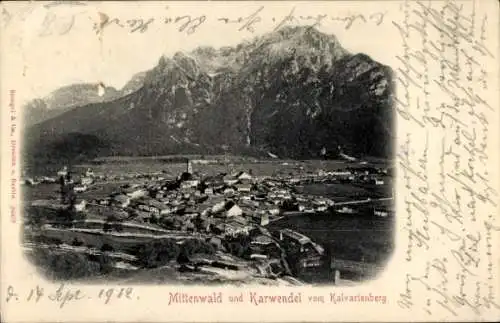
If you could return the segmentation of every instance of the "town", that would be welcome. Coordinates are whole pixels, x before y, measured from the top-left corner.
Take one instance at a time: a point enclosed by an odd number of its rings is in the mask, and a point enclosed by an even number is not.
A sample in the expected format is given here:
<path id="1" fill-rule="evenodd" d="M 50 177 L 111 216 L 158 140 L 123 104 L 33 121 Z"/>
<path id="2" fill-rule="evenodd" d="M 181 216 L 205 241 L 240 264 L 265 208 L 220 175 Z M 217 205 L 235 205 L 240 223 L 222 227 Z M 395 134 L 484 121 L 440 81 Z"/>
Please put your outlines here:
<path id="1" fill-rule="evenodd" d="M 52 271 L 57 257 L 70 253 L 75 257 L 94 265 L 82 264 L 86 276 L 113 275 L 123 277 L 127 273 L 150 269 L 167 271 L 178 279 L 194 281 L 201 280 L 251 282 L 260 281 L 265 284 L 276 282 L 294 285 L 306 283 L 338 283 L 345 272 L 359 271 L 364 275 L 377 270 L 378 266 L 338 258 L 331 250 L 300 231 L 277 225 L 282 221 L 307 214 L 314 217 L 362 218 L 393 218 L 392 195 L 361 196 L 347 200 L 302 191 L 297 188 L 309 185 L 329 185 L 369 187 L 375 191 L 391 180 L 391 169 L 348 163 L 344 167 L 331 171 L 304 172 L 278 176 L 260 176 L 251 170 L 207 175 L 196 170 L 199 161 L 186 159 L 184 170 L 174 178 L 161 172 L 124 174 L 117 176 L 96 172 L 90 167 L 78 173 L 64 166 L 56 175 L 25 179 L 25 186 L 32 190 L 45 186 L 54 187 L 50 198 L 34 199 L 27 205 L 25 247 L 29 251 L 45 249 L 45 259 L 36 258 Z M 107 190 L 102 188 L 111 183 L 111 188 Z M 65 276 L 68 269 L 61 269 Z"/>

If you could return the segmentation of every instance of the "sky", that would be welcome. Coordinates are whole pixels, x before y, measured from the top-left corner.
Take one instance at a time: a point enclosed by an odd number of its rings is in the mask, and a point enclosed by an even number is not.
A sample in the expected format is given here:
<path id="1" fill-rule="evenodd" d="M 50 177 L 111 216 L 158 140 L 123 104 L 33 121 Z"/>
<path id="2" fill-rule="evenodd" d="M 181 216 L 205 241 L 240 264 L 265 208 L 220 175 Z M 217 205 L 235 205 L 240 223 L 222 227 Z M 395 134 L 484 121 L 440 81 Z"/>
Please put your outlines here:
<path id="1" fill-rule="evenodd" d="M 395 14 L 400 15 L 399 2 L 388 1 L 385 6 L 369 2 L 324 2 L 270 3 L 248 1 L 243 3 L 198 3 L 194 2 L 168 3 L 147 2 L 140 4 L 134 2 L 114 3 L 91 3 L 86 5 L 30 6 L 12 3 L 4 11 L 5 36 L 1 41 L 10 49 L 2 59 L 2 66 L 7 66 L 8 74 L 18 92 L 19 100 L 25 101 L 37 97 L 43 97 L 61 86 L 77 83 L 103 83 L 120 89 L 135 73 L 149 69 L 156 65 L 161 55 L 171 56 L 178 51 L 189 51 L 199 46 L 234 46 L 241 42 L 273 30 L 284 20 L 284 25 L 316 25 L 318 30 L 336 36 L 343 47 L 353 53 L 364 52 L 379 62 L 392 66 L 395 62 L 395 56 L 391 46 L 399 47 L 400 37 L 392 23 Z M 108 17 L 108 23 L 98 33 L 94 27 L 104 17 Z M 188 33 L 190 27 L 205 19 L 192 33 Z M 183 30 L 178 29 L 190 19 L 191 23 Z M 141 32 L 141 19 L 147 29 Z M 234 22 L 227 24 L 225 18 Z M 122 26 L 116 24 L 115 17 Z"/>

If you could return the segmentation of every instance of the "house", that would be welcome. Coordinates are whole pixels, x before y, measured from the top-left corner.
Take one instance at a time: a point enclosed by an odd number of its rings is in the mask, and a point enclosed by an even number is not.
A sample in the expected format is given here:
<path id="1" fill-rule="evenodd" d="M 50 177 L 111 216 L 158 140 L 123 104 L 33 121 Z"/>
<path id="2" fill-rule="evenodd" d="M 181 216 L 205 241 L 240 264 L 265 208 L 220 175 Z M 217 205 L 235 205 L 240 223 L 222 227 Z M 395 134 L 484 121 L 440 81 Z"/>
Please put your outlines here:
<path id="1" fill-rule="evenodd" d="M 186 171 L 186 172 L 191 174 L 193 173 L 193 169 L 191 160 L 187 160 Z"/>
<path id="2" fill-rule="evenodd" d="M 251 180 L 253 178 L 251 174 L 250 174 L 246 172 L 242 171 L 237 174 L 237 178 L 241 180 Z"/>
<path id="3" fill-rule="evenodd" d="M 271 215 L 276 216 L 280 214 L 280 210 L 279 207 L 273 207 L 271 208 L 270 208 L 266 211 Z"/>
<path id="4" fill-rule="evenodd" d="M 252 175 L 246 172 L 242 171 L 237 174 L 236 178 L 241 181 L 249 181 L 253 179 Z"/>
<path id="5" fill-rule="evenodd" d="M 290 229 L 284 229 L 279 231 L 279 240 L 282 241 L 290 241 L 300 244 L 298 245 L 302 245 L 309 242 L 310 238 L 302 234 L 297 232 Z"/>
<path id="6" fill-rule="evenodd" d="M 87 202 L 85 201 L 87 200 L 82 200 L 81 202 L 74 205 L 75 211 L 79 212 L 83 212 L 85 210 Z"/>
<path id="7" fill-rule="evenodd" d="M 238 192 L 250 192 L 252 187 L 250 184 L 238 184 L 235 186 Z"/>
<path id="8" fill-rule="evenodd" d="M 57 172 L 57 175 L 60 176 L 65 176 L 63 177 L 67 176 L 68 172 L 68 170 L 67 166 L 64 166 L 62 169 Z"/>
<path id="9" fill-rule="evenodd" d="M 209 243 L 213 245 L 216 249 L 221 249 L 223 247 L 222 240 L 221 238 L 213 236 L 209 239 Z"/>
<path id="10" fill-rule="evenodd" d="M 176 181 L 166 181 L 161 185 L 160 189 L 165 191 L 174 190 L 178 189 L 180 187 L 180 183 Z"/>
<path id="11" fill-rule="evenodd" d="M 267 256 L 263 254 L 254 253 L 250 255 L 250 259 L 255 260 L 267 260 L 268 258 Z"/>
<path id="12" fill-rule="evenodd" d="M 317 176 L 323 177 L 329 174 L 325 171 L 321 169 L 320 169 L 317 174 L 319 175 Z"/>
<path id="13" fill-rule="evenodd" d="M 197 215 L 199 213 L 195 205 L 189 205 L 184 208 L 184 214 L 187 215 Z"/>
<path id="14" fill-rule="evenodd" d="M 230 197 L 234 195 L 235 194 L 235 190 L 232 188 L 226 188 L 223 193 L 225 194 L 223 195 Z"/>
<path id="15" fill-rule="evenodd" d="M 218 223 L 212 224 L 210 228 L 211 230 L 211 232 L 213 232 L 217 234 L 221 234 L 225 232 L 225 227 L 226 227 L 224 223 L 220 222 Z"/>
<path id="16" fill-rule="evenodd" d="M 26 178 L 24 182 L 26 185 L 33 186 L 39 184 L 39 181 L 37 181 L 32 178 Z"/>
<path id="17" fill-rule="evenodd" d="M 113 200 L 114 204 L 116 204 L 121 207 L 124 208 L 130 205 L 131 198 L 129 196 L 122 194 L 120 194 L 115 196 L 114 195 Z M 103 204 L 106 205 L 108 204 Z"/>
<path id="18" fill-rule="evenodd" d="M 246 225 L 248 224 L 248 220 L 240 215 L 234 215 L 232 216 L 231 217 L 231 222 L 237 223 L 242 225 Z"/>
<path id="19" fill-rule="evenodd" d="M 91 177 L 82 177 L 81 180 L 81 184 L 84 185 L 89 185 L 93 184 L 93 178 Z"/>
<path id="20" fill-rule="evenodd" d="M 176 210 L 175 208 L 171 208 L 167 206 L 164 206 L 166 207 L 160 209 L 160 215 L 166 215 L 174 213 Z"/>
<path id="21" fill-rule="evenodd" d="M 55 183 L 57 182 L 56 178 L 45 176 L 43 176 L 40 181 L 41 183 L 50 184 Z"/>
<path id="22" fill-rule="evenodd" d="M 279 231 L 279 238 L 285 245 L 294 249 L 299 248 L 295 251 L 306 254 L 310 253 L 318 255 L 323 255 L 324 251 L 323 247 L 315 243 L 308 237 L 298 232 L 294 231 L 290 229 L 284 229 Z"/>
<path id="23" fill-rule="evenodd" d="M 137 209 L 143 211 L 143 212 L 154 213 L 159 213 L 159 210 L 157 210 L 153 207 L 148 206 L 150 205 L 142 204 L 138 204 L 137 207 Z M 158 212 L 154 212 L 157 211 L 158 211 Z"/>
<path id="24" fill-rule="evenodd" d="M 132 199 L 136 199 L 147 196 L 148 193 L 147 190 L 143 189 L 138 189 L 126 194 Z"/>
<path id="25" fill-rule="evenodd" d="M 226 174 L 225 176 L 224 174 L 223 180 L 225 184 L 230 186 L 234 185 L 240 181 L 234 176 Z"/>
<path id="26" fill-rule="evenodd" d="M 222 174 L 219 174 L 211 176 L 205 176 L 203 177 L 203 181 L 206 185 L 210 186 L 214 186 L 218 185 L 223 184 L 225 174 L 221 173 Z"/>
<path id="27" fill-rule="evenodd" d="M 250 243 L 249 247 L 251 252 L 254 254 L 260 254 L 265 255 L 272 258 L 279 258 L 281 255 L 281 250 L 279 244 L 270 237 L 263 234 L 261 234 L 254 237 Z"/>
<path id="28" fill-rule="evenodd" d="M 142 206 L 142 210 L 152 213 L 157 214 L 168 214 L 172 212 L 172 211 L 169 207 L 162 203 L 154 199 L 147 199 L 139 202 L 140 204 L 138 205 L 145 205 L 146 207 Z"/>
<path id="29" fill-rule="evenodd" d="M 335 210 L 339 213 L 346 214 L 354 214 L 358 212 L 352 208 L 347 206 L 344 206 L 340 209 Z"/>
<path id="30" fill-rule="evenodd" d="M 381 179 L 377 178 L 372 178 L 370 181 L 371 184 L 378 185 L 383 185 L 384 183 L 385 182 Z"/>
<path id="31" fill-rule="evenodd" d="M 226 185 L 231 186 L 232 186 L 238 183 L 240 181 L 237 179 L 225 179 L 224 182 Z"/>
<path id="32" fill-rule="evenodd" d="M 181 230 L 184 231 L 193 231 L 195 230 L 195 226 L 194 223 L 188 220 L 189 221 L 185 221 L 182 225 Z"/>
<path id="33" fill-rule="evenodd" d="M 243 212 L 242 210 L 238 205 L 234 204 L 231 208 L 226 211 L 226 215 L 227 217 L 240 216 L 244 213 Z"/>
<path id="34" fill-rule="evenodd" d="M 88 168 L 85 174 L 86 177 L 93 177 L 94 175 L 93 170 L 90 168 Z"/>
<path id="35" fill-rule="evenodd" d="M 251 242 L 252 245 L 261 245 L 265 246 L 267 245 L 274 244 L 275 243 L 273 239 L 271 237 L 261 234 L 254 237 Z"/>
<path id="36" fill-rule="evenodd" d="M 352 172 L 347 170 L 338 170 L 340 171 L 335 171 L 329 172 L 329 175 L 335 176 L 339 176 L 348 177 L 352 175 Z"/>
<path id="37" fill-rule="evenodd" d="M 87 189 L 87 185 L 78 185 L 76 186 L 75 186 L 73 190 L 75 191 L 73 192 L 81 193 L 86 191 Z"/>
<path id="38" fill-rule="evenodd" d="M 332 205 L 331 201 L 325 198 L 315 198 L 312 202 L 313 204 L 317 206 L 321 206 Z"/>
<path id="39" fill-rule="evenodd" d="M 247 235 L 251 229 L 251 227 L 242 225 L 238 223 L 234 222 L 230 222 L 225 224 L 224 228 L 227 235 L 232 235 L 245 234 Z"/>
<path id="40" fill-rule="evenodd" d="M 158 204 L 154 204 L 146 202 L 142 202 L 138 204 L 137 205 L 137 209 L 138 209 L 145 212 L 152 213 L 157 215 L 164 214 L 169 214 L 175 211 L 172 209 L 165 205 L 160 203 Z"/>
<path id="41" fill-rule="evenodd" d="M 327 206 L 318 206 L 317 208 L 316 206 L 316 211 L 319 212 L 325 212 L 329 209 L 328 208 Z"/>
<path id="42" fill-rule="evenodd" d="M 255 201 L 263 201 L 267 199 L 267 197 L 266 193 L 261 192 L 256 194 L 255 195 L 253 198 Z"/>
<path id="43" fill-rule="evenodd" d="M 264 226 L 268 225 L 270 221 L 269 220 L 269 215 L 265 214 L 264 214 L 262 215 L 261 216 L 260 221 L 260 225 L 263 226 Z"/>
<path id="44" fill-rule="evenodd" d="M 106 206 L 110 204 L 110 203 L 109 199 L 101 199 L 96 201 L 98 205 L 101 205 Z"/>
<path id="45" fill-rule="evenodd" d="M 198 180 L 186 180 L 181 183 L 181 189 L 185 189 L 196 188 L 200 183 L 200 181 Z"/>
<path id="46" fill-rule="evenodd" d="M 206 220 L 202 220 L 201 227 L 200 231 L 209 232 L 211 232 L 212 224 L 212 223 L 211 219 L 204 219 Z"/>
<path id="47" fill-rule="evenodd" d="M 216 214 L 221 212 L 225 210 L 226 202 L 227 201 L 220 201 L 212 206 L 212 210 L 211 208 L 212 213 Z"/>
<path id="48" fill-rule="evenodd" d="M 387 217 L 389 214 L 389 212 L 385 210 L 381 210 L 375 209 L 374 211 L 374 215 L 376 216 L 383 217 Z"/>
<path id="49" fill-rule="evenodd" d="M 311 268 L 320 267 L 322 264 L 323 263 L 321 257 L 319 256 L 307 256 L 309 257 L 305 257 L 299 261 L 299 266 L 305 269 L 306 268 Z"/>

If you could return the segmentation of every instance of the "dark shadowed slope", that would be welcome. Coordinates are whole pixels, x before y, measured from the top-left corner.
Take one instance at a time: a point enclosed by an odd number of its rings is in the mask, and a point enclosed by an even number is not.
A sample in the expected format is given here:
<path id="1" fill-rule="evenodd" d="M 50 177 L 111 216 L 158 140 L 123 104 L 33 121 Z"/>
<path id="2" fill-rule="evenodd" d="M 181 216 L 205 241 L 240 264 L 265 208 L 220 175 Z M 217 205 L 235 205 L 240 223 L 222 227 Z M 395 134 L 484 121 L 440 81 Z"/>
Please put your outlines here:
<path id="1" fill-rule="evenodd" d="M 329 153 L 337 151 L 339 145 L 351 153 L 361 156 L 389 157 L 391 153 L 392 129 L 392 98 L 393 94 L 391 69 L 362 54 L 351 54 L 344 50 L 335 37 L 321 33 L 310 27 L 287 27 L 233 47 L 217 49 L 202 47 L 188 53 L 178 53 L 171 57 L 161 57 L 156 67 L 145 73 L 142 87 L 124 97 L 109 101 L 80 106 L 29 129 L 26 144 L 28 153 L 36 155 L 42 149 L 54 149 L 52 142 L 73 132 L 95 136 L 102 145 L 110 148 L 101 150 L 96 154 L 137 155 L 149 155 L 179 153 L 217 153 L 228 150 L 234 153 L 272 152 L 281 157 L 304 158 L 317 157 L 324 146 Z"/>

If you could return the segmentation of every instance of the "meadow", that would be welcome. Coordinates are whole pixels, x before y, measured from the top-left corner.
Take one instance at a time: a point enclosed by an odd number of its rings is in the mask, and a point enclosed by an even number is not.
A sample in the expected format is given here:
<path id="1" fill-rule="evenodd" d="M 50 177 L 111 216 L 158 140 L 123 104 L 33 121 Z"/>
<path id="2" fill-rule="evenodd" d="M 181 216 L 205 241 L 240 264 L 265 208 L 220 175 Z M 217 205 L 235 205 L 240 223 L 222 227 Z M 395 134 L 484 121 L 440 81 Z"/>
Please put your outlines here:
<path id="1" fill-rule="evenodd" d="M 289 228 L 304 234 L 323 246 L 327 252 L 335 259 L 357 263 L 357 268 L 346 270 L 348 277 L 352 279 L 365 279 L 375 275 L 382 270 L 386 262 L 389 258 L 394 248 L 394 217 L 377 218 L 361 214 L 353 215 L 332 214 L 304 214 L 299 216 L 287 217 L 270 224 L 269 229 L 274 230 Z M 369 265 L 369 272 L 363 269 L 363 264 Z"/>

